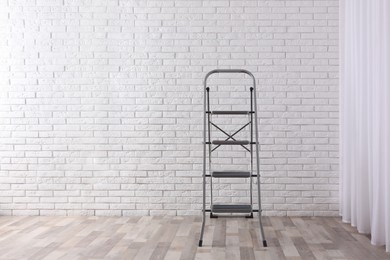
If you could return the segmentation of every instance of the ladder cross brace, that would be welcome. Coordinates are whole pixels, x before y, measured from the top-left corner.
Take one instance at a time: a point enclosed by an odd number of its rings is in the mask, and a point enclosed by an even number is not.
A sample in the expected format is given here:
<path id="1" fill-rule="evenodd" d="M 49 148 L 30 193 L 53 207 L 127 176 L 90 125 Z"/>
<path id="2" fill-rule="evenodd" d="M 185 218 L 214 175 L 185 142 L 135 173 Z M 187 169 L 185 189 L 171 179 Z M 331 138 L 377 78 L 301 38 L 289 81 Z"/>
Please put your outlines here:
<path id="1" fill-rule="evenodd" d="M 223 133 L 229 137 L 224 140 L 225 141 L 229 141 L 227 140 L 232 139 L 234 141 L 238 141 L 232 136 L 234 136 L 244 129 L 247 126 L 252 122 L 249 122 L 242 127 L 231 135 L 226 132 L 218 126 L 212 122 L 210 122 L 211 124 Z M 211 152 L 212 152 L 219 148 L 222 145 L 218 145 L 212 149 Z M 251 151 L 246 147 L 243 145 L 239 145 L 241 146 L 249 152 Z"/>

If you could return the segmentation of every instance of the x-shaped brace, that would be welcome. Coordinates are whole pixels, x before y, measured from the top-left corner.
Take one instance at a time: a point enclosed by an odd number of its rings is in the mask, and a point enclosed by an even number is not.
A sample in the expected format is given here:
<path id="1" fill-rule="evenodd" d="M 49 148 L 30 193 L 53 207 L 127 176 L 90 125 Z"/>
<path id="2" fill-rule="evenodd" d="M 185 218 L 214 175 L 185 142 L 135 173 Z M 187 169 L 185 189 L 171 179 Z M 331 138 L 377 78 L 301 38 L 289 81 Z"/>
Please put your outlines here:
<path id="1" fill-rule="evenodd" d="M 211 122 L 210 122 L 211 124 L 227 136 L 229 136 L 223 141 L 229 141 L 227 140 L 232 139 L 234 141 L 238 141 L 232 136 L 234 136 L 242 130 L 251 123 L 249 122 L 243 126 L 238 130 L 231 135 L 226 132 L 215 124 Z M 212 153 L 214 151 L 222 145 L 220 145 L 216 146 L 216 147 L 212 149 Z M 251 151 L 246 147 L 247 146 L 242 145 L 241 146 L 249 152 Z"/>

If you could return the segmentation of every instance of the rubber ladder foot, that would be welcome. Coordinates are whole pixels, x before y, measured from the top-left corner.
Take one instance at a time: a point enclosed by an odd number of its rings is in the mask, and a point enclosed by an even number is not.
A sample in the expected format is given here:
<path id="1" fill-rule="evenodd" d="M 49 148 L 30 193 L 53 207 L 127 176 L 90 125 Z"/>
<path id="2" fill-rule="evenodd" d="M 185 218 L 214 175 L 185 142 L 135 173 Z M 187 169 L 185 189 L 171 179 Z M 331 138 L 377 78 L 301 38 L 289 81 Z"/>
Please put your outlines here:
<path id="1" fill-rule="evenodd" d="M 263 246 L 266 247 L 267 247 L 267 241 L 265 240 L 263 240 Z"/>
<path id="2" fill-rule="evenodd" d="M 199 239 L 199 243 L 198 246 L 201 247 L 202 247 L 202 242 L 204 241 L 200 240 Z"/>
<path id="3" fill-rule="evenodd" d="M 245 218 L 249 219 L 253 219 L 253 214 L 252 212 L 249 216 L 245 216 Z"/>

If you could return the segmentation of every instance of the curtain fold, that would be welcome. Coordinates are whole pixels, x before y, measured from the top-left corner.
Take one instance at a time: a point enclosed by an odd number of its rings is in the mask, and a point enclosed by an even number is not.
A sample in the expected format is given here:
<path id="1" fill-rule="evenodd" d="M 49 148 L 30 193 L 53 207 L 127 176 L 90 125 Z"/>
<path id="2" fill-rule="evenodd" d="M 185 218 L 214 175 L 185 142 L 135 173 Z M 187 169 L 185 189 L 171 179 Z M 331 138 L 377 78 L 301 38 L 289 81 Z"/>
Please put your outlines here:
<path id="1" fill-rule="evenodd" d="M 390 252 L 390 76 L 390 0 L 344 0 L 340 12 L 341 59 L 340 78 L 341 141 L 340 146 L 340 213 L 344 222 L 349 222 L 363 233 L 371 233 L 371 242 L 375 245 L 386 245 L 386 250 Z"/>

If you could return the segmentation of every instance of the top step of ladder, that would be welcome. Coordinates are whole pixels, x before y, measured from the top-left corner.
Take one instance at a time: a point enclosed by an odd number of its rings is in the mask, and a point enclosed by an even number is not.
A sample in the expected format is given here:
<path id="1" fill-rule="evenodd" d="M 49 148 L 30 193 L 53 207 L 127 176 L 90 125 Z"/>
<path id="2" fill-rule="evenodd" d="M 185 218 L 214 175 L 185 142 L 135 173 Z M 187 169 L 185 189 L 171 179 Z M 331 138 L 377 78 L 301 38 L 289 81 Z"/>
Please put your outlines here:
<path id="1" fill-rule="evenodd" d="M 206 111 L 206 113 L 210 113 L 214 115 L 247 115 L 251 113 L 255 113 L 252 111 Z"/>

